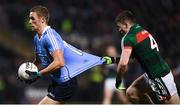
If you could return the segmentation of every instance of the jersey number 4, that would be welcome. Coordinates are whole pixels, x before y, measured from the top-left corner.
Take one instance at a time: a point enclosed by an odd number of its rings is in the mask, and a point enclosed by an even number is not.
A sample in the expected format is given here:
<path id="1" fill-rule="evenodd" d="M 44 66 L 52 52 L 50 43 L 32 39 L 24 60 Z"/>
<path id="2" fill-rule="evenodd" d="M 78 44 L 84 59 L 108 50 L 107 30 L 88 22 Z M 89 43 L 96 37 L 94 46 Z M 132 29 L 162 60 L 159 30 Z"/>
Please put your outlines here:
<path id="1" fill-rule="evenodd" d="M 155 49 L 155 47 L 158 52 L 159 50 L 159 49 L 157 44 L 155 40 L 152 36 L 153 35 L 149 34 L 150 43 L 151 47 L 151 49 Z"/>

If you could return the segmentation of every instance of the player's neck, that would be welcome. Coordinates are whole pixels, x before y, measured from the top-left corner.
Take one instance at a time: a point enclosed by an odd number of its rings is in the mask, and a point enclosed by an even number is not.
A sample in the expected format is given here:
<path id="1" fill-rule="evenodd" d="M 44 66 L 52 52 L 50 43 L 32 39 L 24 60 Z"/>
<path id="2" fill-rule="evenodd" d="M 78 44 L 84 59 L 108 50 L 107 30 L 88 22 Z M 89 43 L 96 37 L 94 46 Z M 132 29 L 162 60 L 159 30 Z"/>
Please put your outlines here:
<path id="1" fill-rule="evenodd" d="M 37 29 L 38 36 L 41 37 L 45 28 L 47 25 L 48 24 L 42 24 L 40 28 L 39 29 L 38 31 Z"/>

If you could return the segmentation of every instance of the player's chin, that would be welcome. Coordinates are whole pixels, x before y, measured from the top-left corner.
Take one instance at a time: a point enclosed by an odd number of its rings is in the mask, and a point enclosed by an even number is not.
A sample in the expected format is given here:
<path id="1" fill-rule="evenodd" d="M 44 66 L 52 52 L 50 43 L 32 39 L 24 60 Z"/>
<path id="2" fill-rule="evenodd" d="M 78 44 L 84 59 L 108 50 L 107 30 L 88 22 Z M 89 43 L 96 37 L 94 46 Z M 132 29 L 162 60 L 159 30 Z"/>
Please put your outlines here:
<path id="1" fill-rule="evenodd" d="M 30 30 L 35 31 L 35 28 L 33 27 L 30 28 L 32 29 Z"/>
<path id="2" fill-rule="evenodd" d="M 30 29 L 33 31 L 35 31 L 35 29 L 33 28 Z"/>

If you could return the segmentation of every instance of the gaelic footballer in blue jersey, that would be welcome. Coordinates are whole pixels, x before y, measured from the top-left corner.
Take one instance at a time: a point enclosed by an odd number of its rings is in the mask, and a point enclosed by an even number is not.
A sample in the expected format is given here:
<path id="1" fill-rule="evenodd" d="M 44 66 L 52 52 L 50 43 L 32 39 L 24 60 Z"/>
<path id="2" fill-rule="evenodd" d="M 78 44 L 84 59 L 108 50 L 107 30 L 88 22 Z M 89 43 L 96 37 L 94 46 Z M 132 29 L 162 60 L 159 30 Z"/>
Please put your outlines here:
<path id="1" fill-rule="evenodd" d="M 34 38 L 34 42 L 35 48 L 36 58 L 33 62 L 37 65 L 41 64 L 44 68 L 38 71 L 40 72 L 35 72 L 25 71 L 30 75 L 30 79 L 29 79 L 24 82 L 30 83 L 34 82 L 38 78 L 44 75 L 50 75 L 52 82 L 48 89 L 48 95 L 43 98 L 40 102 L 39 104 L 59 104 L 63 103 L 72 96 L 76 88 L 76 79 L 75 77 L 85 71 L 97 65 L 104 64 L 102 63 L 109 61 L 107 62 L 111 63 L 111 57 L 109 60 L 107 56 L 107 58 L 103 59 L 100 57 L 83 52 L 80 50 L 72 46 L 63 40 L 59 34 L 53 29 L 49 26 L 48 25 L 49 17 L 49 13 L 47 8 L 43 6 L 35 6 L 30 10 L 29 17 L 29 22 L 31 26 L 32 30 L 36 32 Z"/>

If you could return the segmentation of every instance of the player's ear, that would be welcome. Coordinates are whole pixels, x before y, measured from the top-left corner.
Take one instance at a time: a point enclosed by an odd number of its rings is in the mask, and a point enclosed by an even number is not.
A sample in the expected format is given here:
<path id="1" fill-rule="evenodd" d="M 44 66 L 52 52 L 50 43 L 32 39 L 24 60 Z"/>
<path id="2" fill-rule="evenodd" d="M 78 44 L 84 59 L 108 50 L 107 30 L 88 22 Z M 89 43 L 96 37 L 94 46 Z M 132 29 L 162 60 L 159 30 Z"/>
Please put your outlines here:
<path id="1" fill-rule="evenodd" d="M 42 17 L 42 23 L 45 23 L 46 21 L 44 17 Z"/>

